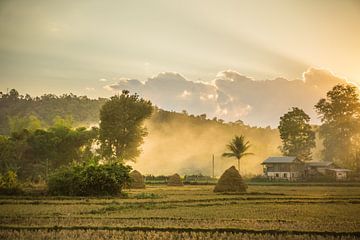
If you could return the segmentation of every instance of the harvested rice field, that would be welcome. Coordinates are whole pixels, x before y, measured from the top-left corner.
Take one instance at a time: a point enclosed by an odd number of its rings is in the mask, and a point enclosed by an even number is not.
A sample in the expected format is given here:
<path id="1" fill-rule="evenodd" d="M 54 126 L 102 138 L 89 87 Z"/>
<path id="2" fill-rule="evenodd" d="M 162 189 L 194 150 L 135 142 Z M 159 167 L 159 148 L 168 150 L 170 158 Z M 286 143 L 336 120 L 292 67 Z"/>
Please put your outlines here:
<path id="1" fill-rule="evenodd" d="M 212 191 L 215 186 L 183 186 L 175 187 L 160 185 L 158 186 L 148 186 L 144 189 L 128 190 L 127 198 L 100 198 L 29 196 L 0 196 L 0 239 L 138 239 L 280 239 L 360 239 L 360 186 L 249 186 L 247 193 L 238 195 L 218 194 Z"/>

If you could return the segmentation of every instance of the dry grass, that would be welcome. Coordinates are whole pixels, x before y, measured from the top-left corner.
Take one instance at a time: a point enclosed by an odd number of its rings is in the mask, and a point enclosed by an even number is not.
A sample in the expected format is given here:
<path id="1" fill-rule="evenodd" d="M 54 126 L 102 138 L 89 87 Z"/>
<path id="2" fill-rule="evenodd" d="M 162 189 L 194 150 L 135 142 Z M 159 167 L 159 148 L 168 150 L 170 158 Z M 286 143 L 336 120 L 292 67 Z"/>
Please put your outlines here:
<path id="1" fill-rule="evenodd" d="M 311 239 L 355 239 L 360 237 L 360 187 L 354 187 L 250 186 L 247 194 L 233 195 L 216 194 L 212 192 L 213 186 L 186 186 L 180 187 L 158 186 L 152 186 L 145 189 L 129 190 L 129 199 L 110 198 L 24 197 L 11 197 L 1 196 L 0 201 L 0 239 L 160 239 L 240 239 L 279 239 L 309 239 L 311 234 Z"/>
<path id="2" fill-rule="evenodd" d="M 223 173 L 220 178 L 214 189 L 214 192 L 246 192 L 247 187 L 241 176 L 238 171 L 234 166 L 232 166 Z"/>

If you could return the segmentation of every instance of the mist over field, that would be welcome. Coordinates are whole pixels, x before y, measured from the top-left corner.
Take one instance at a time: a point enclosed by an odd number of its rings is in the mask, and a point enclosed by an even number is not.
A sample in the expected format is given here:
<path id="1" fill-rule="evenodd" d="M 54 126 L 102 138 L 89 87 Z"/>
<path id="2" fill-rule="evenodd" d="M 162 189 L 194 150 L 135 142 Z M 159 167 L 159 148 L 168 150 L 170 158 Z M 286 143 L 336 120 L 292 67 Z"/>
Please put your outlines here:
<path id="1" fill-rule="evenodd" d="M 226 144 L 236 135 L 244 134 L 252 145 L 249 151 L 255 154 L 254 155 L 246 157 L 241 161 L 242 174 L 247 175 L 262 174 L 262 165 L 259 165 L 268 155 L 280 155 L 278 147 L 281 143 L 277 129 L 249 127 L 242 124 L 225 124 L 210 120 L 201 120 L 197 118 L 178 113 L 168 113 L 170 117 L 165 121 L 159 121 L 159 116 L 162 113 L 154 113 L 153 117 L 145 123 L 149 133 L 142 147 L 143 151 L 135 163 L 130 164 L 136 169 L 140 171 L 144 174 L 162 175 L 170 175 L 176 173 L 183 174 L 195 174 L 212 175 L 212 153 L 215 157 L 215 176 L 221 175 L 223 171 L 233 165 L 236 165 L 236 160 L 222 157 L 220 156 L 226 149 Z"/>

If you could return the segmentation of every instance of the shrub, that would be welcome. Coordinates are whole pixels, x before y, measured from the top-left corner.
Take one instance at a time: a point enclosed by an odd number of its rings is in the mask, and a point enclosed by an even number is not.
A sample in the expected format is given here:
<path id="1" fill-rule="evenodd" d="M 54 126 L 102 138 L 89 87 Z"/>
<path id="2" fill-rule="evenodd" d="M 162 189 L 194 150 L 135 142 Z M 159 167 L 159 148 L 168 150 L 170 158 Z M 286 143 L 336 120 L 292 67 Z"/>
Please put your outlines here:
<path id="1" fill-rule="evenodd" d="M 8 170 L 5 175 L 1 175 L 0 173 L 0 194 L 10 195 L 17 194 L 21 193 L 22 191 L 19 183 L 18 182 L 17 175 L 14 171 L 10 170 Z"/>
<path id="2" fill-rule="evenodd" d="M 107 164 L 102 164 L 93 163 L 91 164 L 75 164 L 65 167 L 60 168 L 51 175 L 49 176 L 48 185 L 48 190 L 49 194 L 54 195 L 83 196 L 110 195 L 116 195 L 120 194 L 123 187 L 129 180 L 129 174 L 131 167 L 119 163 Z"/>

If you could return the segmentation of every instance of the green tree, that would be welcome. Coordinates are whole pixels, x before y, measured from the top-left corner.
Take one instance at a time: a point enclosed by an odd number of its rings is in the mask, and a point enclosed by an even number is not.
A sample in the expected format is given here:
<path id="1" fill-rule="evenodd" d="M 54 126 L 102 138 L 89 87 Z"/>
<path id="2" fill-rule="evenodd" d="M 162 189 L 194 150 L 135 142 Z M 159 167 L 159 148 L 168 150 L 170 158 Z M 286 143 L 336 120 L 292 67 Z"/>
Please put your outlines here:
<path id="1" fill-rule="evenodd" d="M 58 96 L 49 93 L 39 97 L 32 97 L 27 94 L 23 97 L 14 89 L 7 93 L 0 94 L 0 134 L 5 134 L 10 135 L 14 130 L 14 128 L 21 129 L 28 126 L 28 116 L 36 116 L 41 122 L 41 128 L 47 128 L 55 124 L 67 124 L 67 126 L 80 126 L 93 124 L 99 120 L 99 110 L 106 100 L 105 98 L 94 99 L 90 99 L 85 96 L 77 96 L 73 94 L 65 94 Z M 9 118 L 14 118 L 14 123 L 11 127 L 10 124 Z"/>
<path id="2" fill-rule="evenodd" d="M 143 141 L 143 137 L 147 134 L 146 130 L 143 126 L 143 122 L 146 118 L 150 117 L 153 109 L 150 101 L 147 101 L 141 98 L 136 94 L 130 96 L 129 91 L 124 90 L 121 95 L 117 95 L 110 98 L 103 106 L 100 111 L 100 130 L 99 139 L 101 143 L 101 153 L 104 158 L 111 161 L 114 160 L 120 161 L 129 160 L 134 160 L 140 153 L 139 146 Z"/>
<path id="3" fill-rule="evenodd" d="M 83 151 L 91 147 L 92 142 L 96 139 L 98 134 L 96 128 L 88 130 L 84 128 L 73 129 L 63 126 L 55 126 L 47 130 L 37 129 L 28 139 L 28 143 L 30 148 L 27 152 L 27 158 L 30 159 L 32 164 L 38 166 L 45 177 L 48 175 L 48 171 L 70 163 L 74 161 L 78 161 L 81 159 Z"/>
<path id="4" fill-rule="evenodd" d="M 233 157 L 237 159 L 238 163 L 238 169 L 240 173 L 240 160 L 244 157 L 249 155 L 253 155 L 253 153 L 246 152 L 248 151 L 248 150 L 251 146 L 249 142 L 250 141 L 246 141 L 244 136 L 242 135 L 238 136 L 235 136 L 227 146 L 227 149 L 231 152 L 226 152 L 221 155 L 224 157 Z"/>
<path id="5" fill-rule="evenodd" d="M 292 110 L 280 117 L 280 122 L 278 128 L 280 133 L 280 137 L 282 141 L 282 145 L 280 149 L 284 156 L 295 156 L 302 160 L 311 160 L 311 149 L 315 147 L 315 133 L 312 129 L 310 123 L 309 125 L 310 118 L 303 110 L 293 106 Z"/>
<path id="6" fill-rule="evenodd" d="M 351 162 L 356 151 L 359 147 L 360 131 L 360 105 L 358 89 L 352 85 L 338 84 L 333 89 L 328 92 L 326 98 L 320 99 L 315 108 L 320 117 L 322 124 L 319 131 L 320 136 L 323 140 L 324 149 L 323 152 L 323 158 L 329 161 L 334 161 L 349 167 L 351 167 Z"/>
<path id="7" fill-rule="evenodd" d="M 31 132 L 26 129 L 24 129 L 21 131 L 12 133 L 10 139 L 12 141 L 13 147 L 14 161 L 9 165 L 11 165 L 11 169 L 17 171 L 15 172 L 19 173 L 19 177 L 24 176 L 22 173 L 26 171 L 24 166 L 26 166 L 28 162 L 26 156 L 27 151 L 31 148 L 30 147 L 28 143 L 28 139 L 31 134 Z"/>
<path id="8" fill-rule="evenodd" d="M 70 115 L 67 116 L 63 118 L 59 116 L 55 116 L 53 120 L 53 126 L 56 127 L 64 127 L 69 128 L 73 127 L 74 122 L 73 121 L 73 117 Z"/>
<path id="9" fill-rule="evenodd" d="M 16 169 L 16 165 L 14 165 L 16 157 L 15 150 L 15 146 L 13 141 L 11 141 L 10 137 L 6 136 L 0 135 L 0 174 L 12 169 Z"/>
<path id="10" fill-rule="evenodd" d="M 98 128 L 93 128 L 89 130 L 82 128 L 72 129 L 62 126 L 57 126 L 47 129 L 38 129 L 34 131 L 29 131 L 26 129 L 12 133 L 10 137 L 0 135 L 0 172 L 5 172 L 10 169 L 17 172 L 19 178 L 23 179 L 32 178 L 30 179 L 47 178 L 49 171 L 53 170 L 61 166 L 66 165 L 72 162 L 79 162 L 87 158 L 92 158 L 91 145 L 98 137 Z"/>
<path id="11" fill-rule="evenodd" d="M 42 127 L 42 123 L 41 122 L 36 116 L 32 115 L 23 117 L 17 116 L 9 116 L 8 118 L 8 122 L 10 130 L 11 133 L 18 132 L 22 131 L 22 130 L 26 129 L 30 131 L 33 131 Z"/>

